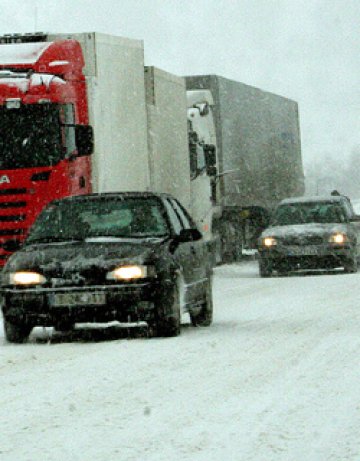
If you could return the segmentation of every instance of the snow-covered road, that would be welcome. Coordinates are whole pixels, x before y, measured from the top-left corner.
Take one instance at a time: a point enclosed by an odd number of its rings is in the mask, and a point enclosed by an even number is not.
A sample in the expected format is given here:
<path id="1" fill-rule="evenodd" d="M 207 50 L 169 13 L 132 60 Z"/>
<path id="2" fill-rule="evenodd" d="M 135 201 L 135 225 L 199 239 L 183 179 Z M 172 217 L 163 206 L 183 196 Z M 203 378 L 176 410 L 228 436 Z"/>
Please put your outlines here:
<path id="1" fill-rule="evenodd" d="M 35 330 L 27 345 L 8 345 L 0 333 L 0 461 L 7 461 L 78 461 L 201 461 L 360 461 L 360 274 L 319 275 L 264 279 L 258 277 L 256 263 L 252 262 L 217 268 L 214 283 L 215 319 L 211 328 L 194 328 L 185 324 L 180 337 L 165 339 L 125 338 L 115 329 L 111 329 L 109 339 L 99 329 L 92 333 L 80 330 L 73 339 L 58 335 L 52 338 L 41 330 Z"/>

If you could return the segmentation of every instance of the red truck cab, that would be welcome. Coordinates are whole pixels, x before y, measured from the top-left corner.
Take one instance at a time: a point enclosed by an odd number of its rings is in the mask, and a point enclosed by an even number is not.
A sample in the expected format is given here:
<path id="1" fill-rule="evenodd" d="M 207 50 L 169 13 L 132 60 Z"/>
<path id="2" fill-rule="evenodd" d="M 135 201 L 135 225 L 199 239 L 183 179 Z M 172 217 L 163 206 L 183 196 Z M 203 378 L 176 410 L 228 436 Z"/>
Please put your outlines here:
<path id="1" fill-rule="evenodd" d="M 49 42 L 44 34 L 0 37 L 0 266 L 4 265 L 11 252 L 9 242 L 17 241 L 21 243 L 39 213 L 50 201 L 71 195 L 77 195 L 91 192 L 90 169 L 91 168 L 89 155 L 92 151 L 92 132 L 88 124 L 88 110 L 85 78 L 83 73 L 84 59 L 80 44 L 75 40 L 62 40 Z"/>

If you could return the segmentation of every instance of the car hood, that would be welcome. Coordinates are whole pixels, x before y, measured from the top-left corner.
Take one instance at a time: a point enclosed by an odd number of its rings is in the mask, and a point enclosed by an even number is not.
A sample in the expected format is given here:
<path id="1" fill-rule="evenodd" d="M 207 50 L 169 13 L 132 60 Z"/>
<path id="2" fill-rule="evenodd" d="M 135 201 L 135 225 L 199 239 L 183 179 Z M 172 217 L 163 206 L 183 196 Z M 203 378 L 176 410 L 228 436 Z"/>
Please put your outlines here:
<path id="1" fill-rule="evenodd" d="M 133 239 L 129 240 L 121 239 L 89 239 L 85 241 L 75 241 L 28 245 L 13 255 L 9 260 L 4 269 L 5 272 L 11 272 L 15 270 L 39 270 L 43 273 L 60 273 L 80 271 L 95 267 L 99 269 L 107 270 L 119 264 L 130 263 L 143 264 L 152 259 L 157 254 L 164 239 L 151 239 L 153 240 Z"/>
<path id="2" fill-rule="evenodd" d="M 346 224 L 328 223 L 330 224 L 310 223 L 308 224 L 289 225 L 283 226 L 273 226 L 269 227 L 262 232 L 260 238 L 268 237 L 285 238 L 297 238 L 299 239 L 307 237 L 328 237 L 335 233 L 344 233 L 351 234 L 352 232 L 351 228 Z"/>

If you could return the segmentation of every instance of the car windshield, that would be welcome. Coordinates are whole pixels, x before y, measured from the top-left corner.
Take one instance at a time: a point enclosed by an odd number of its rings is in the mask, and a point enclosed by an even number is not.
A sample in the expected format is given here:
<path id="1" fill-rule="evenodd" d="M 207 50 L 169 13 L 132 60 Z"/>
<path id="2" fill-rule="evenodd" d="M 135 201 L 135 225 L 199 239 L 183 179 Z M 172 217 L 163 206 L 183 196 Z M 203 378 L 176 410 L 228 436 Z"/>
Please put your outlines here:
<path id="1" fill-rule="evenodd" d="M 51 205 L 43 211 L 34 225 L 27 240 L 27 243 L 74 240 L 83 240 L 88 238 L 105 237 L 136 238 L 164 237 L 169 233 L 167 222 L 165 218 L 161 201 L 156 198 L 146 198 L 142 197 L 132 198 L 96 199 L 74 201 L 70 200 Z"/>
<path id="2" fill-rule="evenodd" d="M 277 225 L 281 226 L 286 225 L 291 225 L 313 223 L 343 223 L 347 221 L 346 213 L 340 204 L 328 202 L 310 202 L 306 203 L 296 203 L 280 205 L 275 211 L 272 220 L 272 225 Z"/>

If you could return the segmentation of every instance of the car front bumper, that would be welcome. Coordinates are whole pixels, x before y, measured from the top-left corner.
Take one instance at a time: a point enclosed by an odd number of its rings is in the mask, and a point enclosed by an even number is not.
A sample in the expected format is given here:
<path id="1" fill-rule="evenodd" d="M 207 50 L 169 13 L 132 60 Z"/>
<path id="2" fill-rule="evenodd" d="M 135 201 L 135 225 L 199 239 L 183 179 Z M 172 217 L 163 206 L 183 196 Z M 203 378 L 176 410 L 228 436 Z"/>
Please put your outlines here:
<path id="1" fill-rule="evenodd" d="M 356 257 L 356 253 L 354 248 L 351 244 L 343 245 L 339 245 L 324 244 L 320 245 L 298 246 L 281 245 L 271 248 L 260 247 L 258 252 L 260 259 L 267 262 L 275 270 L 284 270 L 319 269 L 331 269 L 342 266 Z"/>
<path id="2" fill-rule="evenodd" d="M 150 282 L 122 285 L 106 285 L 58 288 L 30 288 L 24 289 L 4 288 L 0 291 L 2 299 L 2 310 L 5 318 L 14 323 L 26 323 L 36 326 L 52 326 L 64 322 L 72 323 L 89 322 L 108 322 L 114 320 L 124 322 L 150 319 L 153 315 L 155 305 L 154 300 L 159 293 L 159 286 Z M 63 299 L 61 303 L 57 302 L 59 298 Z"/>

